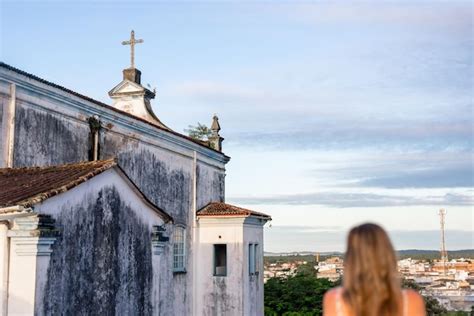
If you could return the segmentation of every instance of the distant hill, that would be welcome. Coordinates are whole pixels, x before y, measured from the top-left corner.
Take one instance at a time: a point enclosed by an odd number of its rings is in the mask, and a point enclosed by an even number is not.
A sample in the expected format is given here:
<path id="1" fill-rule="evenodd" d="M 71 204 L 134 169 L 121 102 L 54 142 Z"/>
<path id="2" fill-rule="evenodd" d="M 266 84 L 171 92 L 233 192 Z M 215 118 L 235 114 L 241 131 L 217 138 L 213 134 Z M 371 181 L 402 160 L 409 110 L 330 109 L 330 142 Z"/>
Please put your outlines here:
<path id="1" fill-rule="evenodd" d="M 276 256 L 274 257 L 283 256 L 313 256 L 317 254 L 318 252 L 304 251 L 300 252 L 283 252 L 279 253 L 275 252 L 266 252 L 265 251 L 264 256 L 271 256 L 269 257 Z M 344 253 L 340 252 L 319 252 L 320 256 L 321 255 L 341 255 Z"/>
<path id="2" fill-rule="evenodd" d="M 322 261 L 325 257 L 334 256 L 343 256 L 343 252 L 319 252 L 303 251 L 301 252 L 287 252 L 283 253 L 267 252 L 264 253 L 265 259 L 267 261 L 294 261 L 298 260 L 313 261 L 315 260 L 315 255 L 319 254 Z M 440 250 L 428 250 L 410 249 L 405 250 L 401 250 L 397 251 L 399 259 L 407 259 L 405 258 L 432 260 L 440 258 Z M 474 249 L 466 249 L 462 250 L 458 250 L 448 251 L 448 259 L 470 258 L 474 258 Z"/>
<path id="3" fill-rule="evenodd" d="M 427 250 L 409 249 L 407 250 L 399 250 L 398 252 L 399 258 L 404 259 L 404 258 L 421 259 L 431 259 L 431 260 L 440 258 L 440 251 L 436 250 Z M 474 249 L 466 249 L 462 250 L 458 250 L 448 251 L 448 259 L 470 258 L 474 258 Z"/>

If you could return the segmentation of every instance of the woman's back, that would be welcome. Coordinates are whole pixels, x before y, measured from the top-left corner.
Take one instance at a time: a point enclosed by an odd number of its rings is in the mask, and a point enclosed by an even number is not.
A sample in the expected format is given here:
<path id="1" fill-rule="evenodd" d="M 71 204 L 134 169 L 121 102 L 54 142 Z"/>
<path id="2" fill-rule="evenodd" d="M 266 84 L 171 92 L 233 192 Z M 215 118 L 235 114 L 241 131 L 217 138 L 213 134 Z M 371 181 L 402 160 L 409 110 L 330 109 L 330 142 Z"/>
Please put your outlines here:
<path id="1" fill-rule="evenodd" d="M 352 228 L 348 235 L 347 248 L 344 259 L 344 269 L 343 286 L 328 292 L 324 299 L 324 315 L 345 316 L 412 316 L 425 315 L 424 302 L 420 295 L 413 291 L 402 291 L 395 252 L 387 234 L 381 227 L 375 224 L 368 223 Z"/>
<path id="2" fill-rule="evenodd" d="M 353 310 L 344 300 L 342 295 L 344 290 L 342 287 L 338 287 L 329 291 L 324 297 L 323 307 L 324 311 L 324 316 L 356 316 L 353 311 Z M 402 312 L 399 316 L 425 316 L 426 314 L 423 298 L 416 292 L 412 290 L 402 290 L 402 299 L 399 304 Z"/>

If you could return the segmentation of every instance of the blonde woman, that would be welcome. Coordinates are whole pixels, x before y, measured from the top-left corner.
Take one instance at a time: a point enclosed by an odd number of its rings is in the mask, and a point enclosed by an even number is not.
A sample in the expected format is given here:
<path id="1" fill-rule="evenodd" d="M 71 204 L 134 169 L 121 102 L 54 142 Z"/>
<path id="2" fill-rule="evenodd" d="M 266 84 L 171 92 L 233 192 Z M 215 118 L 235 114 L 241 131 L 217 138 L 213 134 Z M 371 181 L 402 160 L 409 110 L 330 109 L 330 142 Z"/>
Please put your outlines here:
<path id="1" fill-rule="evenodd" d="M 425 316 L 426 314 L 423 298 L 417 292 L 410 290 L 402 290 L 397 269 L 396 256 L 389 238 L 386 233 L 380 226 L 368 223 L 353 228 L 349 233 L 344 264 L 343 286 L 331 290 L 325 294 L 323 304 L 323 316 Z"/>

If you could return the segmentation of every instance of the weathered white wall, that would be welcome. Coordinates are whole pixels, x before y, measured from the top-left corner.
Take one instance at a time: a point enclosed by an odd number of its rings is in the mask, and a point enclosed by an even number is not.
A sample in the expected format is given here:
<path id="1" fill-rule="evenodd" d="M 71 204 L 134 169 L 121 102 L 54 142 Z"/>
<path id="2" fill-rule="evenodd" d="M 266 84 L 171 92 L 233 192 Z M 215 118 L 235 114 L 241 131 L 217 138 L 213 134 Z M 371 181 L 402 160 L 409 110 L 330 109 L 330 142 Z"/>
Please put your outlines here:
<path id="1" fill-rule="evenodd" d="M 194 198 L 192 190 L 193 172 L 193 155 L 197 152 L 198 176 L 198 206 L 203 206 L 211 201 L 222 201 L 224 197 L 224 188 L 225 166 L 228 160 L 224 155 L 169 132 L 159 129 L 139 120 L 117 112 L 108 107 L 100 105 L 11 70 L 0 67 L 0 99 L 3 105 L 9 88 L 13 82 L 16 86 L 16 114 L 13 164 L 17 167 L 40 165 L 51 165 L 83 161 L 89 158 L 91 145 L 88 118 L 98 116 L 101 123 L 99 147 L 99 159 L 117 157 L 121 166 L 146 195 L 159 207 L 167 211 L 179 223 L 186 227 L 186 249 L 188 249 L 186 260 L 186 273 L 161 275 L 161 282 L 167 284 L 168 290 L 161 293 L 161 312 L 165 315 L 190 315 L 192 307 L 193 273 L 192 269 L 193 249 L 191 242 Z M 166 270 L 171 267 L 172 256 L 168 248 L 160 259 Z"/>
<path id="2" fill-rule="evenodd" d="M 244 315 L 263 315 L 264 311 L 263 272 L 263 226 L 265 222 L 256 218 L 248 218 L 243 228 L 243 232 L 245 249 L 245 254 L 246 261 L 244 265 L 243 291 L 244 299 Z M 249 249 L 248 245 L 251 243 L 254 244 L 258 244 L 258 254 L 256 257 L 258 268 L 257 267 L 258 274 L 250 276 L 249 271 Z"/>
<path id="3" fill-rule="evenodd" d="M 152 126 L 142 121 L 115 111 L 111 107 L 95 103 L 26 76 L 0 66 L 0 97 L 8 98 L 10 86 L 13 82 L 16 86 L 16 102 L 24 106 L 25 110 L 32 109 L 36 111 L 43 111 L 52 116 L 47 118 L 50 124 L 66 124 L 65 129 L 76 135 L 76 127 L 88 129 L 87 119 L 92 116 L 97 115 L 102 123 L 102 132 L 120 134 L 125 137 L 127 141 L 135 139 L 154 147 L 166 149 L 176 154 L 186 156 L 192 159 L 194 150 L 198 153 L 199 160 L 208 164 L 223 172 L 225 164 L 229 160 L 226 156 L 213 150 L 197 144 L 185 138 Z M 55 140 L 60 141 L 65 136 L 54 130 L 54 126 L 47 126 Z M 40 127 L 41 121 L 37 122 L 33 114 L 28 118 L 32 120 L 31 132 Z M 80 124 L 69 127 L 73 122 Z M 89 148 L 81 148 L 81 151 L 87 151 Z M 53 144 L 43 144 L 46 148 Z M 23 152 L 16 153 L 21 156 Z M 78 151 L 78 155 L 83 153 Z"/>
<path id="4" fill-rule="evenodd" d="M 263 305 L 263 226 L 266 221 L 253 217 L 200 217 L 198 227 L 198 247 L 199 255 L 197 275 L 197 300 L 196 309 L 193 315 L 213 316 L 222 315 L 242 315 L 257 316 L 263 315 L 264 310 Z M 214 244 L 227 244 L 227 277 L 213 276 L 214 254 Z M 259 244 L 258 265 L 258 275 L 249 276 L 249 243 Z"/>
<path id="5" fill-rule="evenodd" d="M 96 195 L 101 188 L 112 186 L 117 190 L 123 202 L 135 210 L 137 216 L 147 225 L 150 230 L 155 225 L 161 225 L 164 223 L 160 215 L 151 208 L 149 204 L 142 199 L 140 197 L 131 184 L 128 179 L 124 176 L 115 167 L 105 171 L 68 191 L 50 198 L 34 206 L 33 209 L 36 213 L 51 215 L 56 217 L 66 210 L 71 212 L 78 211 L 74 209 L 74 205 L 81 205 L 86 198 L 90 198 Z M 69 215 L 74 216 L 74 212 Z M 80 211 L 89 211 L 84 209 Z"/>
<path id="6" fill-rule="evenodd" d="M 35 299 L 36 273 L 37 257 L 33 255 L 19 255 L 16 250 L 21 246 L 15 243 L 11 243 L 10 252 L 9 286 L 8 295 L 8 315 L 34 315 Z"/>
<path id="7" fill-rule="evenodd" d="M 197 204 L 196 206 L 198 210 L 202 208 L 211 202 L 225 202 L 225 173 L 222 172 L 214 167 L 202 162 L 198 162 L 196 173 L 197 175 Z"/>
<path id="8" fill-rule="evenodd" d="M 198 243 L 197 284 L 197 298 L 196 311 L 192 314 L 197 316 L 244 315 L 243 310 L 243 266 L 245 262 L 245 255 L 243 241 L 243 224 L 244 218 L 227 218 L 223 219 L 207 218 L 200 218 L 198 226 Z M 227 244 L 227 276 L 213 276 L 214 252 L 214 244 Z"/>
<path id="9" fill-rule="evenodd" d="M 163 221 L 157 213 L 135 193 L 134 189 L 122 174 L 115 169 L 110 169 L 67 192 L 49 199 L 34 207 L 35 212 L 50 215 L 57 220 L 62 235 L 53 247 L 53 251 L 50 262 L 49 257 L 42 257 L 37 261 L 36 276 L 36 285 L 35 290 L 36 304 L 35 315 L 46 315 L 59 312 L 67 314 L 95 313 L 113 308 L 124 313 L 160 314 L 160 301 L 157 296 L 170 287 L 163 275 L 173 274 L 166 260 L 160 259 L 169 256 L 170 252 L 169 242 L 162 255 L 152 255 L 150 238 L 145 240 L 129 235 L 135 233 L 134 227 L 123 225 L 106 217 L 120 216 L 115 207 L 103 202 L 102 206 L 105 216 L 101 218 L 104 223 L 98 223 L 97 230 L 91 230 L 90 234 L 103 234 L 103 238 L 108 239 L 117 234 L 123 236 L 114 240 L 139 240 L 150 245 L 141 246 L 135 250 L 124 249 L 120 245 L 114 246 L 101 243 L 93 245 L 87 243 L 92 240 L 95 244 L 96 238 L 79 233 L 76 238 L 70 236 L 78 230 L 84 230 L 94 224 L 88 221 L 97 215 L 84 216 L 83 212 L 97 212 L 97 209 L 89 208 L 90 202 L 95 201 L 105 188 L 113 187 L 121 199 L 120 206 L 134 213 L 119 217 L 119 221 L 129 221 L 135 216 L 145 227 L 145 234 L 151 235 L 152 225 L 162 225 Z M 144 306 L 135 306 L 143 299 L 137 298 L 129 302 L 125 299 L 113 306 L 107 306 L 107 300 L 100 297 L 121 295 L 127 297 L 126 290 L 135 286 L 141 287 L 140 280 L 125 278 L 119 275 L 139 271 L 143 275 L 131 274 L 149 280 L 150 288 L 144 288 L 139 291 L 144 297 L 145 302 L 149 300 L 152 309 L 147 308 L 146 302 Z M 107 265 L 102 271 L 109 271 L 106 278 L 115 280 L 110 289 L 101 287 L 96 288 L 95 280 L 81 286 L 81 282 L 88 282 L 82 279 L 90 276 L 100 263 Z M 59 267 L 66 269 L 72 267 L 67 276 L 52 270 Z M 82 301 L 75 305 L 67 299 L 74 298 L 78 294 Z M 80 258 L 68 258 L 59 251 L 67 251 L 73 256 L 80 254 Z M 120 262 L 110 261 L 100 261 L 102 257 L 114 257 Z M 51 292 L 56 296 L 64 295 L 64 297 L 55 297 L 58 303 L 51 302 Z M 89 292 L 84 294 L 67 292 L 75 289 Z M 151 266 L 150 270 L 141 270 L 137 265 Z M 79 270 L 75 276 L 69 274 L 79 267 L 86 270 Z M 79 284 L 72 288 L 63 282 Z M 127 253 L 127 256 L 109 252 L 114 251 Z M 144 258 L 150 262 L 136 262 L 140 258 Z M 142 255 L 136 252 L 144 249 L 147 253 Z M 100 283 L 101 275 L 93 275 Z M 78 260 L 68 264 L 67 259 Z M 135 247 L 130 242 L 126 247 Z M 98 257 L 95 252 L 104 252 Z M 105 227 L 109 224 L 119 227 Z M 111 232 L 110 234 L 102 232 L 102 230 Z M 69 224 L 61 226 L 61 222 Z M 88 222 L 81 222 L 84 218 Z M 70 247 L 76 250 L 71 252 Z M 92 262 L 89 265 L 83 262 Z M 65 241 L 69 242 L 61 246 Z M 135 258 L 135 254 L 141 256 Z M 136 304 L 131 306 L 126 304 Z"/>
<path id="10" fill-rule="evenodd" d="M 6 220 L 0 223 L 0 315 L 6 315 L 7 307 L 7 303 L 8 295 L 7 297 L 8 279 L 9 252 L 9 243 L 7 235 L 9 224 Z"/>

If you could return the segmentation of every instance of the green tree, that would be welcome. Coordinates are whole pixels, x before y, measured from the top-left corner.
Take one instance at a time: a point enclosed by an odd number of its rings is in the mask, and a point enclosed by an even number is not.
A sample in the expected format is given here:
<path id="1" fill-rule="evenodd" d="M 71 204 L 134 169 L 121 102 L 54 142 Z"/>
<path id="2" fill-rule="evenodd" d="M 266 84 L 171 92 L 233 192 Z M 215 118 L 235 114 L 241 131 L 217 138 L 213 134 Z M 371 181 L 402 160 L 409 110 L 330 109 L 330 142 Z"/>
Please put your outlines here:
<path id="1" fill-rule="evenodd" d="M 189 136 L 190 137 L 197 140 L 203 140 L 201 141 L 207 140 L 210 135 L 211 137 L 211 130 L 205 125 L 198 122 L 197 126 L 189 125 L 187 129 L 184 130 Z"/>
<path id="2" fill-rule="evenodd" d="M 322 314 L 322 303 L 323 297 L 327 290 L 334 287 L 334 283 L 326 279 L 317 279 L 314 273 L 310 272 L 308 268 L 305 268 L 295 275 L 287 278 L 272 278 L 267 281 L 264 288 L 265 294 L 265 316 L 314 316 Z"/>
<path id="3" fill-rule="evenodd" d="M 322 302 L 324 294 L 330 289 L 341 284 L 341 280 L 334 282 L 324 279 L 317 279 L 314 269 L 311 264 L 299 266 L 296 276 L 291 276 L 287 278 L 272 278 L 267 281 L 264 287 L 265 295 L 264 299 L 266 316 L 314 316 L 322 314 Z M 424 297 L 427 313 L 430 316 L 469 315 L 469 312 L 448 312 L 435 298 L 428 296 Z M 422 288 L 412 280 L 403 280 L 402 285 L 405 288 L 409 288 L 419 292 Z"/>
<path id="4" fill-rule="evenodd" d="M 318 271 L 314 268 L 314 264 L 310 263 L 305 263 L 307 264 L 302 264 L 297 267 L 297 274 L 309 276 L 316 276 L 317 272 Z"/>

